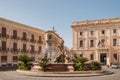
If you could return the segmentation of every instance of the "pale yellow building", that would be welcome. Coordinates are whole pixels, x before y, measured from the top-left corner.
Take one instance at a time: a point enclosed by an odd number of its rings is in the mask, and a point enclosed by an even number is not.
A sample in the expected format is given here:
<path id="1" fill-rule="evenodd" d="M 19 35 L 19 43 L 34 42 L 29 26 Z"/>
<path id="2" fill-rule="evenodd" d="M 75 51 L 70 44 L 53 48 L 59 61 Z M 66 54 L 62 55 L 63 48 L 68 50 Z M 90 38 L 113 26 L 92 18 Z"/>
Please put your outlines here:
<path id="1" fill-rule="evenodd" d="M 26 54 L 33 58 L 35 60 L 33 61 L 38 61 L 38 56 L 40 53 L 43 47 L 44 49 L 45 45 L 45 32 L 46 31 L 42 30 L 29 26 L 19 23 L 12 21 L 6 19 L 0 18 L 0 66 L 8 66 L 17 65 L 19 64 L 18 57 L 21 55 Z"/>
<path id="2" fill-rule="evenodd" d="M 45 38 L 46 42 L 46 46 L 52 46 L 56 48 L 58 48 L 55 46 L 59 46 L 63 40 L 55 31 L 46 31 L 46 35 Z"/>
<path id="3" fill-rule="evenodd" d="M 72 51 L 78 55 L 78 56 L 82 57 L 86 57 L 90 60 L 95 60 L 100 62 L 104 64 L 110 65 L 112 63 L 120 63 L 120 18 L 112 18 L 114 19 L 109 19 L 93 20 L 85 21 L 75 22 L 72 24 L 73 40 L 73 44 Z"/>
<path id="4" fill-rule="evenodd" d="M 46 31 L 39 29 L 35 28 L 31 26 L 26 25 L 16 22 L 2 18 L 0 18 L 0 67 L 5 66 L 15 66 L 19 65 L 20 62 L 18 61 L 18 57 L 25 54 L 29 56 L 30 57 L 32 57 L 34 61 L 39 61 L 39 57 L 44 55 L 40 54 L 42 53 L 42 50 L 46 48 L 46 46 L 50 45 L 51 46 L 57 51 L 58 46 L 63 40 L 56 32 L 52 30 L 50 31 Z"/>

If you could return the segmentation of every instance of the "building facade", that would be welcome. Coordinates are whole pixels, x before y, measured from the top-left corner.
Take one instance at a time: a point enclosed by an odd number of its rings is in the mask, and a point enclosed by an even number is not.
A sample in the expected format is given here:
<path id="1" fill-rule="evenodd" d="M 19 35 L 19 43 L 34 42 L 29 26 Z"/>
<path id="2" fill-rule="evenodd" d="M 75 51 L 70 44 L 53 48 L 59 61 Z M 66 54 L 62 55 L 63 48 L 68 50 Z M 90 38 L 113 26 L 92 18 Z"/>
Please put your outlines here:
<path id="1" fill-rule="evenodd" d="M 9 65 L 10 66 L 17 65 L 19 64 L 18 57 L 21 55 L 26 54 L 33 58 L 34 61 L 38 61 L 38 56 L 39 56 L 42 49 L 43 48 L 45 47 L 45 32 L 46 31 L 35 28 L 33 28 L 33 27 L 22 24 L 5 19 L 1 18 L 0 19 L 0 68 L 1 66 L 5 66 Z"/>
<path id="2" fill-rule="evenodd" d="M 61 43 L 62 41 L 63 43 L 63 40 L 59 35 L 54 32 L 56 31 L 46 31 L 46 35 L 45 38 L 46 42 L 46 46 L 52 46 L 56 48 L 56 46 L 60 45 Z"/>
<path id="3" fill-rule="evenodd" d="M 61 54 L 59 52 L 63 41 L 64 43 L 64 40 L 57 34 L 56 33 L 53 29 L 52 31 L 46 31 L 45 39 L 46 41 L 46 47 L 50 48 L 49 49 L 49 53 L 48 57 L 52 60 L 50 61 L 54 63 L 56 58 L 57 57 L 59 57 L 57 56 Z M 63 45 L 64 47 L 64 44 Z"/>
<path id="4" fill-rule="evenodd" d="M 73 37 L 73 44 L 72 51 L 78 55 L 78 56 L 82 57 L 86 57 L 90 60 L 95 60 L 100 62 L 106 65 L 110 65 L 112 63 L 120 63 L 120 18 L 114 18 L 112 19 L 106 19 L 98 20 L 94 20 L 79 22 L 74 22 L 71 27 L 72 27 Z"/>

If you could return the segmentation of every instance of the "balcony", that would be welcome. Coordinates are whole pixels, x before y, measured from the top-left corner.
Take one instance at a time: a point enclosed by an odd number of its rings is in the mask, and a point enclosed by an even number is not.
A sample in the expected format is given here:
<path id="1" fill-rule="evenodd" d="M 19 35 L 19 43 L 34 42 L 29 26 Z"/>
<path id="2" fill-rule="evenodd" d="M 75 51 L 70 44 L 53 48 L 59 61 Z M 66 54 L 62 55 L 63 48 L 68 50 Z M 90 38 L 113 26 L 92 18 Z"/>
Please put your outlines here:
<path id="1" fill-rule="evenodd" d="M 0 47 L 0 52 L 5 53 L 9 52 L 9 48 L 4 48 Z"/>
<path id="2" fill-rule="evenodd" d="M 20 49 L 16 49 L 12 48 L 11 51 L 13 53 L 19 53 L 20 51 Z"/>
<path id="3" fill-rule="evenodd" d="M 29 50 L 23 49 L 22 48 L 21 53 L 29 53 Z"/>
<path id="4" fill-rule="evenodd" d="M 29 41 L 29 39 L 27 38 L 22 37 L 21 40 L 24 41 Z"/>
<path id="5" fill-rule="evenodd" d="M 42 51 L 38 50 L 37 53 L 40 54 L 41 52 Z"/>
<path id="6" fill-rule="evenodd" d="M 4 34 L 0 33 L 0 38 L 7 38 L 5 39 L 9 38 L 9 35 L 8 34 Z"/>
<path id="7" fill-rule="evenodd" d="M 35 43 L 36 43 L 36 40 L 32 39 L 31 38 L 30 42 Z"/>
<path id="8" fill-rule="evenodd" d="M 32 54 L 34 54 L 38 51 L 32 50 L 30 50 L 31 55 Z"/>
<path id="9" fill-rule="evenodd" d="M 38 42 L 36 43 L 43 44 L 43 41 L 39 40 L 40 41 L 36 41 Z"/>
<path id="10" fill-rule="evenodd" d="M 16 36 L 11 36 L 11 39 L 18 40 L 20 40 L 20 37 Z"/>

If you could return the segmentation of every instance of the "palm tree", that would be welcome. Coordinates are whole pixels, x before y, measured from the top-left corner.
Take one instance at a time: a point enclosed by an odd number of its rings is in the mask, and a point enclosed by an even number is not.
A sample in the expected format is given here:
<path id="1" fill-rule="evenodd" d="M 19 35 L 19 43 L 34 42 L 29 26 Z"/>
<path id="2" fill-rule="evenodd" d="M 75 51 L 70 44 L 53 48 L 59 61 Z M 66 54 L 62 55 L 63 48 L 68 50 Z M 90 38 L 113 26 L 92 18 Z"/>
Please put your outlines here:
<path id="1" fill-rule="evenodd" d="M 29 69 L 30 68 L 30 64 L 29 65 L 30 61 L 32 61 L 32 58 L 28 57 L 27 55 L 21 55 L 21 56 L 20 55 L 18 59 L 19 59 L 19 61 L 21 61 L 23 63 L 19 66 L 21 69 L 23 68 L 23 69 Z M 21 67 L 23 67 L 21 68 Z"/>

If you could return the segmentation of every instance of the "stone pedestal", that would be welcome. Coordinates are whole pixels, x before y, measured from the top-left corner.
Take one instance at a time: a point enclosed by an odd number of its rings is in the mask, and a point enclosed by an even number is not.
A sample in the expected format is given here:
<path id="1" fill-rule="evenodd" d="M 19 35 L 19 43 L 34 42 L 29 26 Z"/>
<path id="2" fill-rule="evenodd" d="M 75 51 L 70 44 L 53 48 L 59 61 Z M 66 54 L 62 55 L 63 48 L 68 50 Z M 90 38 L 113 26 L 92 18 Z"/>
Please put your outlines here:
<path id="1" fill-rule="evenodd" d="M 37 72 L 41 71 L 42 68 L 39 66 L 39 63 L 33 63 L 33 68 L 32 66 L 31 71 Z"/>
<path id="2" fill-rule="evenodd" d="M 73 72 L 74 70 L 73 65 L 68 65 L 67 67 L 69 72 Z"/>

